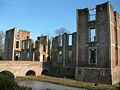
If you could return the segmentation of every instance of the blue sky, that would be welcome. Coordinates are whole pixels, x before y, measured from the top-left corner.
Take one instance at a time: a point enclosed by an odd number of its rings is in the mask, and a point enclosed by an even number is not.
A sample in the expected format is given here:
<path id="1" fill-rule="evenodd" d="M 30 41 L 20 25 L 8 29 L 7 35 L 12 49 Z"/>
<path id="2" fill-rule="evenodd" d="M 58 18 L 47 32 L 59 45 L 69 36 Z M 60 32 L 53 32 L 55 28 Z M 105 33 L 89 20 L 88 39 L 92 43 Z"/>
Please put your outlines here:
<path id="1" fill-rule="evenodd" d="M 109 1 L 113 5 L 114 9 L 120 13 L 120 0 L 0 0 L 0 30 L 4 30 L 4 31 L 14 27 L 18 28 L 16 29 L 21 29 L 31 31 L 32 37 L 34 39 L 36 39 L 37 36 L 49 34 L 50 35 L 54 35 L 54 31 L 59 28 L 63 27 L 70 31 L 71 32 L 75 32 L 76 30 L 76 9 L 89 8 L 93 8 L 98 4 L 105 3 L 103 2 Z"/>

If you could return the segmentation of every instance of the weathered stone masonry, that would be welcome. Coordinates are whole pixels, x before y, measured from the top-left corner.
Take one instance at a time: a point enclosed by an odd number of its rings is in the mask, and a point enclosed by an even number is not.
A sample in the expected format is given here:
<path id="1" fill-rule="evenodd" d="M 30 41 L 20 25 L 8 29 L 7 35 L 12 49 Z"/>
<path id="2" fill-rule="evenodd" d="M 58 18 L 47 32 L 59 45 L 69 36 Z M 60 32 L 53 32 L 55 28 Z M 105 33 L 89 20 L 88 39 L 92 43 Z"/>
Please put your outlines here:
<path id="1" fill-rule="evenodd" d="M 50 44 L 49 40 L 47 36 L 42 36 L 37 38 L 39 39 L 34 43 L 35 42 L 31 39 L 30 38 L 30 33 L 29 31 L 21 30 L 17 31 L 17 29 L 15 28 L 12 29 L 7 31 L 6 32 L 5 44 L 4 53 L 4 60 L 20 61 L 40 61 L 44 62 L 42 61 L 47 61 L 49 57 L 50 45 Z"/>
<path id="2" fill-rule="evenodd" d="M 37 61 L 0 61 L 0 73 L 1 71 L 4 75 L 6 71 L 7 73 L 10 77 L 10 72 L 14 77 L 14 78 L 18 76 L 25 76 L 29 74 L 30 75 L 34 75 L 38 76 L 41 75 L 41 74 L 43 70 L 42 66 L 43 68 L 43 62 Z"/>
<path id="3" fill-rule="evenodd" d="M 115 11 L 113 9 L 109 2 L 107 2 L 96 6 L 96 8 L 92 9 L 84 8 L 86 9 L 78 9 L 77 12 L 77 32 L 75 32 L 71 34 L 64 33 L 64 34 L 60 36 L 56 36 L 52 41 L 52 46 L 50 49 L 50 42 L 47 36 L 43 36 L 36 38 L 38 39 L 34 42 L 31 38 L 30 40 L 30 32 L 22 30 L 21 29 L 18 33 L 16 29 L 16 28 L 6 31 L 5 47 L 4 52 L 4 60 L 13 60 L 25 61 L 23 60 L 32 61 L 36 61 L 47 62 L 42 64 L 43 68 L 47 70 L 48 68 L 52 76 L 53 75 L 63 77 L 68 77 L 83 81 L 90 82 L 98 83 L 115 84 L 119 82 L 120 82 L 120 14 L 119 14 Z"/>
<path id="4" fill-rule="evenodd" d="M 77 12 L 77 47 L 76 68 L 75 79 L 85 81 L 93 82 L 97 83 L 101 83 L 114 84 L 120 82 L 120 68 L 119 64 L 120 60 L 120 55 L 119 49 L 120 45 L 120 16 L 117 12 L 113 11 L 113 9 L 109 2 L 106 3 L 95 6 L 97 7 L 94 9 L 96 13 L 95 18 L 95 20 L 90 21 L 90 9 L 86 8 L 87 9 L 78 9 Z M 90 30 L 95 30 L 95 36 L 94 34 L 93 40 L 89 40 L 93 38 L 91 38 L 91 32 L 94 33 Z"/>
<path id="5" fill-rule="evenodd" d="M 20 56 L 20 52 L 22 47 L 21 42 L 21 41 L 25 40 L 30 37 L 30 32 L 29 31 L 19 30 L 19 31 L 18 33 L 16 28 L 14 28 L 8 31 L 6 31 L 5 43 L 4 50 L 4 58 L 3 56 L 4 60 L 18 60 Z"/>
<path id="6" fill-rule="evenodd" d="M 51 71 L 53 71 L 53 73 L 60 75 L 58 76 L 68 77 L 66 76 L 71 77 L 73 77 L 75 72 L 76 60 L 76 33 L 69 34 L 65 33 L 63 35 L 55 37 L 54 39 L 53 37 L 51 52 L 51 63 L 52 61 L 51 67 Z"/>
<path id="7" fill-rule="evenodd" d="M 113 11 L 113 9 L 109 2 L 106 3 L 95 6 L 97 7 L 93 9 L 84 8 L 86 9 L 78 9 L 77 12 L 77 33 L 70 34 L 72 35 L 72 43 L 73 44 L 69 45 L 69 34 L 63 34 L 62 36 L 58 36 L 53 39 L 52 50 L 51 57 L 52 63 L 51 67 L 54 67 L 50 70 L 53 70 L 53 73 L 57 72 L 59 76 L 63 74 L 66 74 L 62 76 L 65 77 L 71 77 L 75 76 L 73 75 L 75 68 L 74 69 L 72 68 L 76 66 L 75 77 L 76 80 L 78 80 L 90 82 L 99 83 L 114 84 L 120 82 L 120 68 L 119 64 L 120 60 L 120 49 L 119 51 L 120 45 L 120 36 L 119 38 L 120 32 L 120 15 L 115 11 Z M 73 72 L 71 73 L 69 75 L 69 72 Z"/>

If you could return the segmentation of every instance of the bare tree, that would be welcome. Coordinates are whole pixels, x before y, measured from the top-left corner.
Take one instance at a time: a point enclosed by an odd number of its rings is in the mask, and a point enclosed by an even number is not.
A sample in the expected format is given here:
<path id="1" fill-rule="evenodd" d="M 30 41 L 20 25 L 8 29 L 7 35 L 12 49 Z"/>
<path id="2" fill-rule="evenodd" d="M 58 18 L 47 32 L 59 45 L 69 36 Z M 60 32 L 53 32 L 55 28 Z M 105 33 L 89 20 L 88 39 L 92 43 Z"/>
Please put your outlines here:
<path id="1" fill-rule="evenodd" d="M 62 28 L 57 29 L 55 32 L 56 36 L 59 36 L 58 41 L 59 39 L 59 46 L 62 46 L 62 40 L 63 42 L 62 37 L 62 35 L 65 33 L 69 34 L 70 33 L 69 30 L 66 29 L 62 27 Z"/>
<path id="2" fill-rule="evenodd" d="M 4 58 L 3 57 L 3 53 L 4 45 L 4 39 L 5 35 L 4 31 L 0 31 L 0 59 Z"/>
<path id="3" fill-rule="evenodd" d="M 56 35 L 59 36 L 64 34 L 65 33 L 69 33 L 69 30 L 66 29 L 62 27 L 62 28 L 57 29 L 55 32 Z"/>

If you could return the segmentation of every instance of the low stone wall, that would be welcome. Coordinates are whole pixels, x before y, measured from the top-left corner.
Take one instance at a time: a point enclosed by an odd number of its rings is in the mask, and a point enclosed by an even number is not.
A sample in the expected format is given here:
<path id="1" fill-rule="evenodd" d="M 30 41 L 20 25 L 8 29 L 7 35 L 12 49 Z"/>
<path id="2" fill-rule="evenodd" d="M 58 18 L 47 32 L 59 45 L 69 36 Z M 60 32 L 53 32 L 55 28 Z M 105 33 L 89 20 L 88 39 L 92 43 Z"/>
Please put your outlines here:
<path id="1" fill-rule="evenodd" d="M 75 72 L 75 68 L 69 67 L 61 67 L 63 66 L 59 67 L 61 66 L 57 66 L 55 67 L 51 67 L 50 73 L 51 71 L 52 74 L 51 75 L 64 78 L 69 78 L 74 79 Z"/>
<path id="2" fill-rule="evenodd" d="M 111 72 L 110 68 L 96 68 L 82 67 L 78 67 L 76 68 L 75 79 L 78 80 L 88 82 L 98 83 L 111 84 L 112 84 L 111 77 Z"/>

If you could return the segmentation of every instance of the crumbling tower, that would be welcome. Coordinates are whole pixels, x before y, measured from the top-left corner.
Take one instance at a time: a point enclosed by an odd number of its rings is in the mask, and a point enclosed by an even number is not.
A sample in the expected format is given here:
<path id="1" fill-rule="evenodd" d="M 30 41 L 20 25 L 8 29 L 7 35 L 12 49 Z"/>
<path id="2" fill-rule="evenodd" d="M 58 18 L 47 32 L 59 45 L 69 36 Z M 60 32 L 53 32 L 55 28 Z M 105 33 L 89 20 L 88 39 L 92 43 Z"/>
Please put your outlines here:
<path id="1" fill-rule="evenodd" d="M 15 60 L 19 60 L 20 58 L 20 52 L 22 48 L 22 40 L 27 40 L 25 39 L 30 38 L 30 32 L 29 31 L 21 30 L 17 31 L 17 30 L 18 29 L 15 28 L 11 29 L 7 31 L 6 32 L 5 42 L 4 51 L 4 55 L 3 59 L 6 60 L 10 60 L 14 61 Z"/>
<path id="2" fill-rule="evenodd" d="M 78 9 L 77 12 L 77 45 L 76 66 L 76 71 L 75 78 L 78 80 L 93 82 L 97 83 L 101 83 L 114 84 L 119 82 L 120 80 L 120 72 L 119 74 L 120 68 L 120 16 L 117 12 L 113 11 L 113 9 L 109 2 L 103 4 L 97 5 L 95 9 L 87 9 L 89 8 L 82 9 Z"/>
<path id="3" fill-rule="evenodd" d="M 40 61 L 45 62 L 51 58 L 49 57 L 50 51 L 50 42 L 48 36 L 40 36 L 42 37 L 37 37 L 37 39 L 35 43 L 35 59 L 36 61 Z"/>

